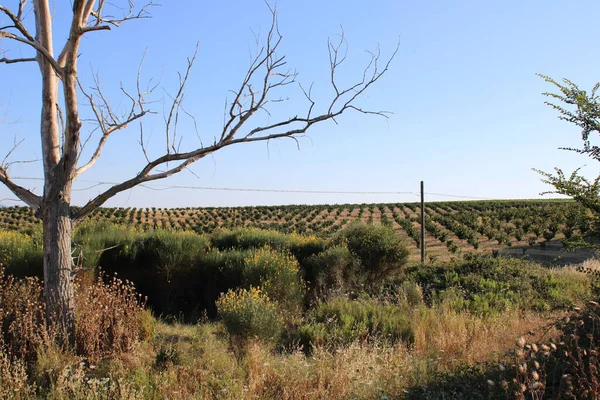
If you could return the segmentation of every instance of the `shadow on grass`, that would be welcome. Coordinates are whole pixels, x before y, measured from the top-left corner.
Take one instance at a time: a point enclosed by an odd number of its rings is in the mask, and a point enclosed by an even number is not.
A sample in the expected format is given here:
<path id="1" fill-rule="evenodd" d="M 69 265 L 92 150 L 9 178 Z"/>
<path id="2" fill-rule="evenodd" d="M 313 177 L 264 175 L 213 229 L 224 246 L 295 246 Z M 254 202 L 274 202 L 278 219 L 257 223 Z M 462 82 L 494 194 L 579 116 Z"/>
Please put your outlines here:
<path id="1" fill-rule="evenodd" d="M 496 364 L 483 363 L 472 365 L 462 364 L 458 365 L 456 370 L 451 373 L 438 373 L 432 376 L 427 384 L 410 388 L 408 390 L 405 398 L 411 400 L 433 400 L 442 399 L 446 400 L 451 399 L 471 400 L 504 399 L 511 398 L 507 394 L 498 384 L 501 373 Z M 493 385 L 489 384 L 493 381 Z"/>

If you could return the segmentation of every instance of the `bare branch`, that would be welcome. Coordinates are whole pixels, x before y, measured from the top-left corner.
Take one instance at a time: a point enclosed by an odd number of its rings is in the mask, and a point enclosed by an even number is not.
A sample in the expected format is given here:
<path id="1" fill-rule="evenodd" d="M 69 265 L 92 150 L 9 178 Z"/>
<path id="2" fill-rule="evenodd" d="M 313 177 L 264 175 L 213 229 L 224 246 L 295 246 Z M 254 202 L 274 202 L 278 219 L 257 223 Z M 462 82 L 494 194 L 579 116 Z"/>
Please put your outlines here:
<path id="1" fill-rule="evenodd" d="M 8 16 L 11 21 L 12 21 L 14 25 L 3 28 L 14 28 L 18 30 L 27 40 L 31 42 L 35 42 L 34 38 L 25 27 L 22 22 L 22 13 L 26 3 L 26 1 L 19 1 L 19 9 L 17 15 L 13 14 L 10 10 L 0 4 L 0 12 L 1 12 Z"/>
<path id="2" fill-rule="evenodd" d="M 139 143 L 141 147 L 142 151 L 147 162 L 148 163 L 150 163 L 151 162 L 148 155 L 146 145 L 144 141 L 144 134 L 143 125 L 140 121 L 140 136 Z"/>
<path id="3" fill-rule="evenodd" d="M 123 9 L 122 16 L 120 17 L 104 13 L 105 4 L 110 4 L 103 0 L 98 0 L 98 6 L 93 10 L 89 9 L 88 17 L 91 16 L 94 20 L 89 22 L 89 25 L 83 30 L 88 31 L 103 29 L 110 29 L 110 26 L 118 27 L 123 23 L 132 20 L 150 18 L 149 8 L 155 5 L 151 0 L 149 2 L 136 11 L 136 7 L 133 1 L 128 1 L 128 7 Z M 89 1 L 93 5 L 94 1 Z M 88 20 L 86 17 L 86 23 Z M 117 7 L 113 4 L 114 7 Z"/>
<path id="4" fill-rule="evenodd" d="M 170 153 L 172 149 L 176 153 L 175 145 L 177 132 L 177 125 L 180 107 L 183 101 L 185 88 L 192 68 L 196 59 L 199 45 L 199 43 L 197 43 L 194 51 L 192 57 L 187 59 L 187 68 L 182 78 L 180 73 L 179 80 L 179 86 L 175 97 L 172 97 L 172 102 L 165 124 L 166 153 Z"/>
<path id="5" fill-rule="evenodd" d="M 149 162 L 141 130 L 140 143 L 148 163 L 138 174 L 127 180 L 111 187 L 91 200 L 74 215 L 75 222 L 82 219 L 115 195 L 144 183 L 168 177 L 181 171 L 197 161 L 223 148 L 237 144 L 288 138 L 297 141 L 297 137 L 305 134 L 313 125 L 330 120 L 334 121 L 339 116 L 349 110 L 366 114 L 388 117 L 386 111 L 374 111 L 363 109 L 355 104 L 356 99 L 386 73 L 398 50 L 398 45 L 381 69 L 379 65 L 380 55 L 379 49 L 372 53 L 367 66 L 363 69 L 360 81 L 343 89 L 337 82 L 337 71 L 346 59 L 346 55 L 341 53 L 342 44 L 346 42 L 342 33 L 340 44 L 336 45 L 329 43 L 331 75 L 331 84 L 334 90 L 333 98 L 321 108 L 325 111 L 316 114 L 317 105 L 312 96 L 312 84 L 307 90 L 301 85 L 300 89 L 309 104 L 304 114 L 295 116 L 247 130 L 245 134 L 240 134 L 241 129 L 248 125 L 251 118 L 259 111 L 269 112 L 266 106 L 270 103 L 285 100 L 280 97 L 271 97 L 271 92 L 295 82 L 297 74 L 285 69 L 285 57 L 275 54 L 282 40 L 277 24 L 276 10 L 272 9 L 272 24 L 266 39 L 265 45 L 253 59 L 232 101 L 226 105 L 225 121 L 219 140 L 215 140 L 212 145 L 181 153 L 176 145 L 178 115 L 182 111 L 188 114 L 181 106 L 191 68 L 196 56 L 196 51 L 188 63 L 186 72 L 180 76 L 179 86 L 165 121 L 167 141 L 167 153 Z"/>
<path id="6" fill-rule="evenodd" d="M 11 59 L 3 57 L 4 58 L 0 58 L 0 63 L 12 64 L 16 63 L 29 62 L 35 62 L 38 60 L 35 58 L 25 58 Z"/>
<path id="7" fill-rule="evenodd" d="M 41 197 L 36 195 L 30 191 L 14 183 L 9 177 L 4 167 L 0 166 L 0 182 L 4 184 L 7 188 L 21 200 L 30 206 L 36 209 L 38 208 L 42 201 Z"/>
<path id="8" fill-rule="evenodd" d="M 70 30 L 69 38 L 58 58 L 58 62 L 61 66 L 65 65 L 67 55 L 78 47 L 78 43 L 83 35 L 90 32 L 106 30 L 110 30 L 111 26 L 118 27 L 123 23 L 132 20 L 150 18 L 149 8 L 154 5 L 152 0 L 137 10 L 134 2 L 130 0 L 126 8 L 119 8 L 114 4 L 108 3 L 104 0 L 79 0 L 73 5 L 74 12 L 73 23 Z M 105 5 L 109 5 L 122 11 L 122 16 L 116 17 L 105 13 Z"/>
<path id="9" fill-rule="evenodd" d="M 81 29 L 81 31 L 83 34 L 89 32 L 103 30 L 109 30 L 111 29 L 110 26 L 104 25 L 100 25 L 98 26 L 88 26 Z"/>
<path id="10" fill-rule="evenodd" d="M 131 94 L 121 85 L 120 89 L 126 98 L 130 99 L 131 105 L 128 112 L 118 115 L 114 109 L 103 94 L 99 79 L 97 73 L 94 77 L 95 85 L 92 89 L 92 93 L 88 93 L 82 86 L 80 82 L 78 82 L 80 90 L 88 100 L 97 123 L 102 134 L 93 154 L 87 163 L 77 169 L 75 173 L 75 177 L 80 175 L 89 169 L 97 162 L 108 139 L 115 132 L 124 129 L 131 123 L 141 118 L 152 111 L 145 109 L 147 103 L 146 96 L 150 94 L 156 87 L 150 88 L 145 91 L 141 91 L 141 68 L 144 59 L 143 57 L 138 70 L 136 88 L 137 86 L 137 93 L 135 97 Z M 99 98 L 99 102 L 95 99 Z"/>
<path id="11" fill-rule="evenodd" d="M 41 45 L 35 40 L 32 41 L 26 38 L 23 38 L 11 33 L 3 31 L 0 31 L 0 38 L 5 38 L 14 40 L 18 42 L 26 44 L 38 51 L 52 66 L 54 70 L 59 77 L 63 77 L 63 72 L 61 67 L 51 54 Z"/>
<path id="12" fill-rule="evenodd" d="M 0 164 L 0 166 L 5 168 L 6 170 L 7 168 L 6 166 L 7 162 L 7 161 L 14 152 L 20 145 L 24 140 L 24 139 L 19 140 L 21 141 L 17 141 L 17 137 L 15 135 L 13 147 L 11 149 L 6 155 L 3 160 Z"/>

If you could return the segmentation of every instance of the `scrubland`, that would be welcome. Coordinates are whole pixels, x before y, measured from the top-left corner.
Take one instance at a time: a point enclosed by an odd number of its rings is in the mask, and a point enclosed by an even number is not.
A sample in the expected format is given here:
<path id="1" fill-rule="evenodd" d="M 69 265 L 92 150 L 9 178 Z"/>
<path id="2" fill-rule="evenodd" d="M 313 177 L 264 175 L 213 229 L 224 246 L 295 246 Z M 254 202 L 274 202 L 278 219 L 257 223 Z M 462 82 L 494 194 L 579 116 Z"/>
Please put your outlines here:
<path id="1" fill-rule="evenodd" d="M 350 223 L 328 236 L 280 232 L 255 228 L 218 229 L 210 233 L 156 229 L 151 231 L 94 221 L 78 226 L 74 239 L 77 287 L 77 329 L 75 349 L 58 346 L 52 326 L 46 323 L 41 276 L 41 242 L 37 231 L 0 231 L 0 261 L 3 265 L 0 286 L 0 398 L 113 399 L 330 399 L 597 398 L 600 392 L 598 364 L 598 267 L 594 261 L 554 269 L 526 260 L 464 251 L 448 260 L 430 260 L 424 265 L 410 261 L 410 245 L 387 225 Z"/>

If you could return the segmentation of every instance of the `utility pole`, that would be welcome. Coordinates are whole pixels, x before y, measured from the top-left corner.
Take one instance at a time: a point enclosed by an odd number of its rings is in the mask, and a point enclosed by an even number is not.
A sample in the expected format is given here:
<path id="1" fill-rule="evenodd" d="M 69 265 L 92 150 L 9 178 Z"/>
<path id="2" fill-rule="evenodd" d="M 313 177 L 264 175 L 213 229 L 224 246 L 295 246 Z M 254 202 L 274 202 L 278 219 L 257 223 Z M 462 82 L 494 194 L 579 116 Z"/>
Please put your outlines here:
<path id="1" fill-rule="evenodd" d="M 424 183 L 422 180 L 420 183 L 421 205 L 421 216 L 420 214 L 421 222 L 421 239 L 420 243 L 421 255 L 421 264 L 424 265 L 425 263 L 425 221 L 424 198 Z"/>

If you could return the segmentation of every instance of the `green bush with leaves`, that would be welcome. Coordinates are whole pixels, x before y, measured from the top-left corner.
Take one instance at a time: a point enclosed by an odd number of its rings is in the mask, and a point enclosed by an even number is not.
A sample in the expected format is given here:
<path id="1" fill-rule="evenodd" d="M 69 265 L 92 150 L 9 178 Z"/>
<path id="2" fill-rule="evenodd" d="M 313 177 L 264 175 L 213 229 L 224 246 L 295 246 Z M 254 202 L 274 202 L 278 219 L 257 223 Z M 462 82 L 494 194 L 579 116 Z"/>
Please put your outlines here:
<path id="1" fill-rule="evenodd" d="M 0 231 L 0 265 L 4 265 L 7 272 L 17 277 L 32 276 L 42 277 L 42 255 L 41 237 L 32 236 L 22 233 L 11 231 Z"/>
<path id="2" fill-rule="evenodd" d="M 277 310 L 277 304 L 269 298 L 267 294 L 259 288 L 255 287 L 246 289 L 231 290 L 221 295 L 217 301 L 218 314 L 228 333 L 234 341 L 244 341 L 249 339 L 256 338 L 268 342 L 274 342 L 279 339 L 282 329 L 282 319 Z"/>
<path id="3" fill-rule="evenodd" d="M 118 225 L 104 220 L 86 220 L 76 226 L 74 233 L 73 242 L 75 261 L 78 266 L 85 268 L 93 268 L 97 267 L 104 251 L 107 249 L 123 247 L 131 248 L 132 244 L 141 241 L 144 235 L 143 233 L 129 226 Z"/>
<path id="4" fill-rule="evenodd" d="M 471 255 L 445 264 L 439 264 L 407 268 L 407 276 L 422 287 L 425 299 L 429 301 L 447 301 L 458 310 L 468 310 L 479 314 L 488 315 L 498 313 L 510 308 L 529 309 L 541 311 L 567 308 L 591 295 L 591 287 L 589 278 L 579 274 L 560 274 L 534 263 L 517 259 L 500 257 L 492 258 Z"/>
<path id="5" fill-rule="evenodd" d="M 281 312 L 289 317 L 301 314 L 306 289 L 300 273 L 300 268 L 297 260 L 290 254 L 286 254 L 272 249 L 268 247 L 264 247 L 259 249 L 253 249 L 249 251 L 243 261 L 243 279 L 244 287 L 249 288 L 255 286 L 261 287 L 264 293 L 279 304 Z"/>
<path id="6" fill-rule="evenodd" d="M 401 308 L 394 304 L 380 300 L 364 297 L 354 300 L 344 297 L 338 297 L 325 302 L 319 303 L 309 315 L 305 324 L 288 333 L 288 340 L 291 345 L 301 345 L 305 351 L 309 351 L 315 346 L 320 346 L 328 348 L 337 348 L 349 345 L 355 342 L 386 342 L 391 344 L 399 342 L 413 343 L 414 339 L 414 333 L 409 321 Z"/>
<path id="7" fill-rule="evenodd" d="M 117 272 L 120 277 L 133 281 L 139 291 L 148 297 L 148 303 L 157 314 L 165 314 L 181 316 L 188 316 L 199 314 L 204 307 L 202 288 L 199 284 L 204 277 L 204 272 L 198 265 L 200 261 L 209 252 L 209 241 L 207 237 L 187 232 L 155 231 L 148 234 L 140 234 L 130 237 L 124 237 L 122 241 L 102 252 L 98 263 L 103 270 L 109 273 Z M 212 301 L 216 300 L 216 294 Z"/>
<path id="8" fill-rule="evenodd" d="M 313 276 L 313 280 L 310 284 L 314 297 L 321 298 L 331 293 L 340 292 L 346 290 L 350 290 L 357 286 L 360 282 L 360 260 L 350 252 L 350 250 L 344 245 L 337 245 L 327 249 L 320 253 L 312 256 L 305 263 L 304 268 Z"/>
<path id="9" fill-rule="evenodd" d="M 582 146 L 578 148 L 565 148 L 567 150 L 588 156 L 595 160 L 600 162 L 600 148 L 593 143 L 600 131 L 600 82 L 596 83 L 589 92 L 581 89 L 574 83 L 567 79 L 562 79 L 562 84 L 546 75 L 537 74 L 543 79 L 557 88 L 559 93 L 542 93 L 551 99 L 546 103 L 560 114 L 558 118 L 574 124 L 581 129 Z M 555 190 L 550 192 L 569 196 L 584 207 L 592 211 L 595 218 L 595 229 L 597 229 L 598 219 L 600 215 L 600 176 L 593 179 L 588 179 L 580 174 L 580 167 L 568 176 L 559 168 L 555 168 L 556 175 L 535 169 L 543 177 L 542 181 L 554 187 Z"/>
<path id="10" fill-rule="evenodd" d="M 276 249 L 290 252 L 301 262 L 309 256 L 316 254 L 325 249 L 326 245 L 324 240 L 313 235 L 286 234 L 278 231 L 253 228 L 244 228 L 240 229 L 218 231 L 211 234 L 210 238 L 212 246 L 221 250 L 236 249 L 243 249 L 260 248 L 266 246 Z"/>
<path id="11" fill-rule="evenodd" d="M 346 246 L 350 252 L 360 260 L 360 266 L 359 273 L 364 281 L 369 285 L 373 285 L 388 277 L 398 275 L 404 268 L 408 260 L 409 251 L 405 242 L 397 236 L 391 228 L 378 225 L 372 225 L 356 223 L 352 223 L 339 232 L 339 234 L 332 240 L 332 244 Z"/>

